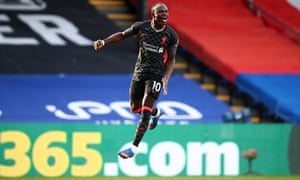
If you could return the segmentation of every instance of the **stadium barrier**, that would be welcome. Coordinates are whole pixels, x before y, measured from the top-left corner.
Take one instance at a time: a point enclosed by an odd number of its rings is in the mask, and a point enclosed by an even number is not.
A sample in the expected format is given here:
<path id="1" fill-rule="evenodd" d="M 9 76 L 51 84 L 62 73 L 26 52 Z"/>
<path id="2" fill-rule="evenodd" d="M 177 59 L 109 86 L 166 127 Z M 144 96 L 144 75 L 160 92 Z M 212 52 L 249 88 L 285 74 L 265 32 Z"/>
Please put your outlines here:
<path id="1" fill-rule="evenodd" d="M 93 176 L 236 176 L 241 175 L 248 170 L 248 162 L 243 157 L 242 152 L 250 148 L 255 148 L 259 155 L 253 162 L 253 172 L 257 172 L 263 175 L 284 175 L 299 174 L 300 163 L 299 159 L 300 145 L 299 140 L 300 126 L 288 124 L 281 125 L 269 124 L 250 125 L 244 124 L 208 124 L 182 125 L 161 125 L 154 131 L 149 131 L 140 145 L 138 152 L 134 158 L 125 160 L 118 157 L 117 152 L 121 149 L 129 146 L 136 127 L 135 125 L 105 125 L 74 123 L 75 124 L 43 123 L 1 123 L 0 128 L 0 176 L 5 177 L 41 176 L 49 177 L 72 176 L 88 177 Z"/>

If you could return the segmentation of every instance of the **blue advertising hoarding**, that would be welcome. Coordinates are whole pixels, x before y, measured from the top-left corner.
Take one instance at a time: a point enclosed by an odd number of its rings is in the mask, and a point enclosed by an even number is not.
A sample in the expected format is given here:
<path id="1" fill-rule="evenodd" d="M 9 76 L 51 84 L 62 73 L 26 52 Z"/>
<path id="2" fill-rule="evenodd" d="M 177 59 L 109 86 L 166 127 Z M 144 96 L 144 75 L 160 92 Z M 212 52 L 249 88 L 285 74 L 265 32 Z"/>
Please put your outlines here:
<path id="1" fill-rule="evenodd" d="M 12 75 L 4 75 L 0 77 L 0 122 L 46 122 L 69 123 L 73 122 L 103 124 L 135 124 L 140 117 L 130 112 L 129 105 L 129 86 L 131 79 L 130 75 L 97 76 L 83 75 L 32 75 L 28 76 Z M 172 125 L 175 124 L 212 123 L 223 123 L 222 114 L 230 110 L 226 104 L 218 100 L 210 93 L 200 88 L 198 84 L 192 80 L 179 76 L 175 76 L 169 81 L 168 96 L 161 95 L 156 105 L 161 107 L 166 113 L 161 118 L 160 123 Z"/>

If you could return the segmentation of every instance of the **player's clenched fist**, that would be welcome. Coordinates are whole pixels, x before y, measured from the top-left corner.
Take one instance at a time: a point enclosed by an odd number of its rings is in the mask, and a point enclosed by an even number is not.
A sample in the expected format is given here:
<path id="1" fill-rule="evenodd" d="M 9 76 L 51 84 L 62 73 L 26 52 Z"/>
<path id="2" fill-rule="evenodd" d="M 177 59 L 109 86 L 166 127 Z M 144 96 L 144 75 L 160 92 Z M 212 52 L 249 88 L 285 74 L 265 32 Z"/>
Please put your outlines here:
<path id="1" fill-rule="evenodd" d="M 103 47 L 105 44 L 104 40 L 97 40 L 95 41 L 94 42 L 94 49 L 97 50 Z"/>

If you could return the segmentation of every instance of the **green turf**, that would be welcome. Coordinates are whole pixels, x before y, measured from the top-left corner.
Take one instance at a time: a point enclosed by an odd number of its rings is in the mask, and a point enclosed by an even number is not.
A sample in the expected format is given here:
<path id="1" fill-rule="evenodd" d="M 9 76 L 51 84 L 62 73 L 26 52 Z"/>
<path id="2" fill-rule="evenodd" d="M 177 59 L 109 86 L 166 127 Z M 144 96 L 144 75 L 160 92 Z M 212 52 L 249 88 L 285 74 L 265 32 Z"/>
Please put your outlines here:
<path id="1" fill-rule="evenodd" d="M 1 180 L 3 179 L 12 180 L 299 180 L 300 176 L 233 176 L 235 177 L 227 176 L 207 176 L 187 177 L 148 177 L 150 176 L 144 177 L 102 177 L 98 176 L 100 177 L 90 177 L 86 178 L 80 177 L 56 177 L 52 178 L 40 177 L 32 177 L 12 178 L 6 178 L 0 177 Z"/>

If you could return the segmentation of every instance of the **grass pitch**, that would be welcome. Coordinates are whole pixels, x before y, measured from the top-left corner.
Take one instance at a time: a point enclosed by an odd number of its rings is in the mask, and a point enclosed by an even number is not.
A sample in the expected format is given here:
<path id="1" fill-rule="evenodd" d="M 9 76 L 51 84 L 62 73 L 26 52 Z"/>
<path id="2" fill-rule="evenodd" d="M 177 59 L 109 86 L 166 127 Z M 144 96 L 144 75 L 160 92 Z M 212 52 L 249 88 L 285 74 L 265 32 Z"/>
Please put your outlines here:
<path id="1" fill-rule="evenodd" d="M 300 180 L 300 176 L 233 176 L 235 177 L 227 176 L 207 176 L 179 177 L 156 177 L 152 176 L 142 177 L 107 177 L 100 176 L 96 177 L 52 177 L 54 178 L 46 177 L 31 177 L 11 178 L 6 178 L 0 177 L 1 180 L 3 179 L 8 180 Z"/>

